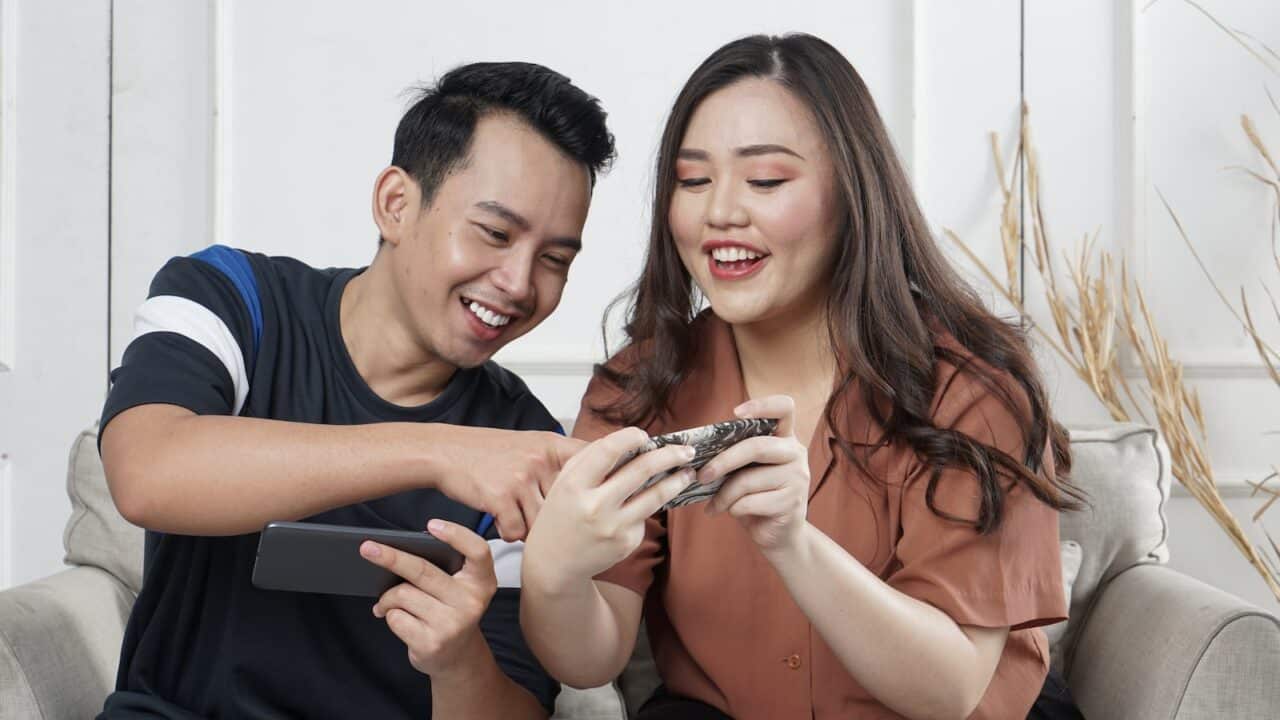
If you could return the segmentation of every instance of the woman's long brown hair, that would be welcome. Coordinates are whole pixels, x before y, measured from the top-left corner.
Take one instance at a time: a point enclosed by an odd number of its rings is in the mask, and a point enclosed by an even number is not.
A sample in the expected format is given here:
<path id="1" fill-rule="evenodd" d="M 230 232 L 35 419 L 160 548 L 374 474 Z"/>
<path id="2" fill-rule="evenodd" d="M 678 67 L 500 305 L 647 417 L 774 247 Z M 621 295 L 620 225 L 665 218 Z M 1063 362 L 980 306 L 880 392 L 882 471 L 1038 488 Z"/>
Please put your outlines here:
<path id="1" fill-rule="evenodd" d="M 1051 419 L 1045 392 L 1023 328 L 995 317 L 948 263 L 931 235 L 869 91 L 850 63 L 832 45 L 810 35 L 795 34 L 780 37 L 750 36 L 720 47 L 695 70 L 676 100 L 663 133 L 658 156 L 650 242 L 640 279 L 620 300 L 629 298 L 625 331 L 631 344 L 643 347 L 643 361 L 628 367 L 597 365 L 595 374 L 623 391 L 613 403 L 594 409 L 615 424 L 642 424 L 665 413 L 696 352 L 698 339 L 691 326 L 701 300 L 677 253 L 668 218 L 676 181 L 675 160 L 692 114 L 705 97 L 743 78 L 767 78 L 782 84 L 810 109 L 825 140 L 835 173 L 835 188 L 844 216 L 826 307 L 830 340 L 841 375 L 824 412 L 843 452 L 865 470 L 865 459 L 837 429 L 840 400 L 848 392 L 864 391 L 873 418 L 886 430 L 882 442 L 906 441 L 932 472 L 926 494 L 930 509 L 939 516 L 971 522 L 984 534 L 999 526 L 1006 489 L 998 480 L 1003 476 L 1023 485 L 1044 503 L 1059 510 L 1079 507 L 1083 495 L 1067 481 L 1070 459 L 1065 429 Z M 1023 431 L 1025 457 L 1019 459 L 952 429 L 936 427 L 931 412 L 940 360 L 978 378 L 1016 416 Z M 944 468 L 961 468 L 976 474 L 983 492 L 978 518 L 959 518 L 940 511 L 934 504 L 936 486 Z M 1052 445 L 1056 467 L 1054 477 L 1044 477 L 1041 456 L 1048 438 Z M 1003 374 L 1015 380 L 1026 394 L 1026 403 L 1015 402 Z M 939 342 L 941 332 L 949 333 L 972 356 L 964 355 Z"/>

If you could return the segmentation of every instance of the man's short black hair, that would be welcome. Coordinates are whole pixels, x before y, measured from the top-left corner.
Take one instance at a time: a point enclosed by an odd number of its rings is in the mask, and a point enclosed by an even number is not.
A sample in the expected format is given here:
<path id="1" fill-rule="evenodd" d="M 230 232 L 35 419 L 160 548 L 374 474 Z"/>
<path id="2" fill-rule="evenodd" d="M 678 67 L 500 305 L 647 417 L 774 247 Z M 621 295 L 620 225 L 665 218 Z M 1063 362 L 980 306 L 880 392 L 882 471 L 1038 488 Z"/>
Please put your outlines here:
<path id="1" fill-rule="evenodd" d="M 511 113 L 588 169 L 593 187 L 598 173 L 607 169 L 615 156 L 614 138 L 606 126 L 606 114 L 597 99 L 572 84 L 568 78 L 542 65 L 522 62 L 488 62 L 463 65 L 446 73 L 434 86 L 426 88 L 398 123 L 391 164 L 409 173 L 421 187 L 423 208 L 427 208 L 444 178 L 467 159 L 477 120 L 489 113 Z"/>

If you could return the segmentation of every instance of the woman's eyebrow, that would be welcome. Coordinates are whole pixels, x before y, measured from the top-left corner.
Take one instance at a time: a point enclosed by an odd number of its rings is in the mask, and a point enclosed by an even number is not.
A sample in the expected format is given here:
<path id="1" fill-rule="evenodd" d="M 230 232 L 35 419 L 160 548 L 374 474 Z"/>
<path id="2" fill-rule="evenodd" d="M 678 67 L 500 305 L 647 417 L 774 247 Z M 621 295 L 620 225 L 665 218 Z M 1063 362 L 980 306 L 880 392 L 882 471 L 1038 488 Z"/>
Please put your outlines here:
<path id="1" fill-rule="evenodd" d="M 738 157 L 751 157 L 779 153 L 790 155 L 802 160 L 806 160 L 803 156 L 787 147 L 779 144 L 757 144 L 737 148 L 734 152 Z"/>
<path id="2" fill-rule="evenodd" d="M 754 144 L 734 149 L 734 155 L 740 157 L 753 157 L 772 154 L 787 154 L 802 160 L 807 160 L 803 156 L 787 147 L 779 144 Z M 678 159 L 697 161 L 707 161 L 711 158 L 707 151 L 694 148 L 681 148 L 676 155 Z"/>

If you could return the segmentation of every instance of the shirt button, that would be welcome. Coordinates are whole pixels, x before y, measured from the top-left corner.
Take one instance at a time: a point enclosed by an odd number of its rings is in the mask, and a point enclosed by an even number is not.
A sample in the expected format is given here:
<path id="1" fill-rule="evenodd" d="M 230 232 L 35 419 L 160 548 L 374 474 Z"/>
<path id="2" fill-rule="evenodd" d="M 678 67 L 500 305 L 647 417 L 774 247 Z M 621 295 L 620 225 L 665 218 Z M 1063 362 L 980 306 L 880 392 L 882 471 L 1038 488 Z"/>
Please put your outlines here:
<path id="1" fill-rule="evenodd" d="M 794 654 L 786 658 L 782 661 L 792 670 L 798 670 L 802 664 L 800 656 L 798 654 Z"/>

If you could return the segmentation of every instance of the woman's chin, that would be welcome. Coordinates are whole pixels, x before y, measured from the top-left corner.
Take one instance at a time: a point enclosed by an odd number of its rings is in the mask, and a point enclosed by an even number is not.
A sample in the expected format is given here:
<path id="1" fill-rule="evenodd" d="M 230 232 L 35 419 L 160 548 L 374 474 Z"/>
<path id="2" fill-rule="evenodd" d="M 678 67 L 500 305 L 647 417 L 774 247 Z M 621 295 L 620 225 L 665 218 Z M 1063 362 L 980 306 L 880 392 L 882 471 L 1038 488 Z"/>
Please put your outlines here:
<path id="1" fill-rule="evenodd" d="M 770 315 L 770 308 L 764 307 L 757 303 L 747 303 L 726 301 L 718 302 L 711 300 L 710 307 L 717 317 L 731 325 L 749 325 L 765 319 Z"/>

